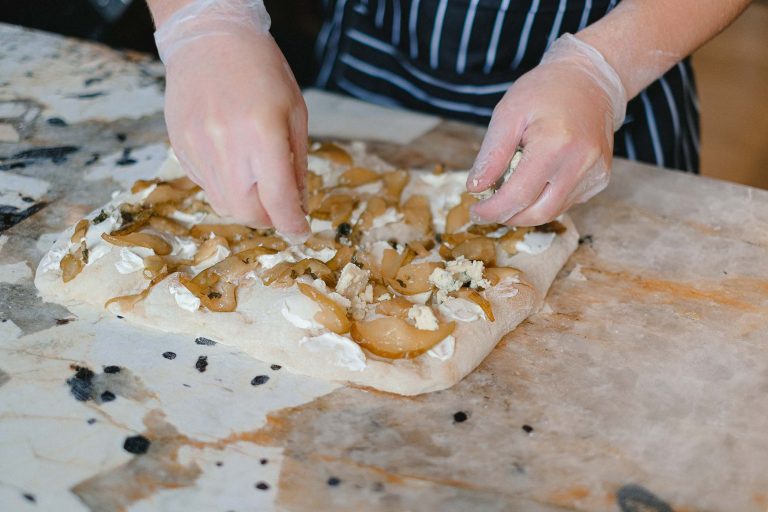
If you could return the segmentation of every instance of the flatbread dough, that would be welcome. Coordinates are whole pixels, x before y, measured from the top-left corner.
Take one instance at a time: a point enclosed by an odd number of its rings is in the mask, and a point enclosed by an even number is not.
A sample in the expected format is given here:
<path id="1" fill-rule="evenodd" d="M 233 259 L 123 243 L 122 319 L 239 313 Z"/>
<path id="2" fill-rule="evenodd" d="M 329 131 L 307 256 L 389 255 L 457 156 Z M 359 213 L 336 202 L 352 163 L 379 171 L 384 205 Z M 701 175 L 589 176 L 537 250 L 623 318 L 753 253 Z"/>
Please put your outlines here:
<path id="1" fill-rule="evenodd" d="M 446 318 L 435 303 L 435 292 L 427 301 L 439 322 L 456 321 L 453 333 L 427 352 L 409 359 L 386 359 L 363 349 L 346 335 L 338 336 L 312 322 L 312 309 L 291 308 L 306 298 L 295 285 L 287 287 L 266 286 L 255 271 L 239 280 L 236 311 L 214 312 L 195 305 L 195 298 L 183 285 L 195 273 L 228 255 L 225 250 L 192 270 L 171 273 L 150 289 L 145 298 L 129 309 L 113 303 L 108 309 L 136 324 L 168 332 L 203 336 L 237 348 L 257 359 L 280 365 L 296 373 L 407 395 L 414 395 L 448 388 L 463 378 L 482 362 L 499 340 L 540 307 L 552 281 L 577 246 L 578 233 L 567 215 L 558 220 L 565 231 L 555 235 L 536 233 L 519 248 L 524 250 L 512 255 L 497 247 L 495 267 L 515 267 L 523 272 L 518 282 L 506 281 L 479 291 L 491 305 L 496 321 L 490 322 L 483 315 L 469 322 Z M 154 184 L 134 193 L 124 192 L 86 217 L 91 221 L 84 240 L 89 252 L 88 264 L 68 283 L 62 281 L 61 260 L 80 245 L 71 241 L 76 225 L 66 230 L 39 264 L 34 282 L 45 300 L 65 305 L 74 312 L 104 308 L 107 301 L 115 297 L 139 293 L 149 285 L 142 266 L 142 257 L 153 254 L 151 250 L 117 246 L 104 242 L 100 234 L 112 232 L 121 222 L 118 205 L 144 201 L 155 188 Z M 414 194 L 425 194 L 429 199 L 437 233 L 445 228 L 444 215 L 459 203 L 467 173 L 436 175 L 426 171 L 411 171 L 410 181 L 403 191 L 401 203 Z M 402 243 L 419 238 L 396 210 L 385 212 L 362 236 L 365 247 L 373 247 L 376 242 L 395 238 Z M 309 166 L 315 177 L 320 176 L 325 187 L 335 187 L 348 163 L 335 161 L 322 147 L 315 147 Z M 388 172 L 394 168 L 366 152 L 360 142 L 344 148 L 354 165 L 378 172 Z M 204 210 L 197 212 L 179 212 L 171 218 L 186 226 L 232 222 Z M 174 248 L 169 257 L 190 258 L 201 241 L 157 232 Z M 170 180 L 184 175 L 172 154 L 158 171 L 158 179 Z M 376 181 L 356 187 L 366 198 L 381 195 L 381 183 Z M 329 296 L 335 295 L 319 281 L 307 276 L 298 279 Z M 335 236 L 329 221 L 313 220 L 313 230 Z M 312 252 L 300 246 L 292 249 L 297 259 Z M 201 205 L 205 196 L 199 190 L 190 199 Z M 375 306 L 369 305 L 366 319 L 381 316 L 371 312 Z M 302 328 L 302 321 L 315 327 Z"/>

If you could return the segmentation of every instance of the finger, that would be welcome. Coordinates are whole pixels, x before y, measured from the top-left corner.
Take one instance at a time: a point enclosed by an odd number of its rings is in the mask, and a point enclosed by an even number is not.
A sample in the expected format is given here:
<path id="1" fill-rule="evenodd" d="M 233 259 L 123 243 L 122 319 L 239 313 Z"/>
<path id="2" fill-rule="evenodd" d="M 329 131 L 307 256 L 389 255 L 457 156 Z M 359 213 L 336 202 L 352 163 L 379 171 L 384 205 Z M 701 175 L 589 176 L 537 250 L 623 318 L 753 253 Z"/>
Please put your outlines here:
<path id="1" fill-rule="evenodd" d="M 550 147 L 545 143 L 526 141 L 521 160 L 516 171 L 496 193 L 488 199 L 472 206 L 471 213 L 473 218 L 480 222 L 495 222 L 504 223 L 533 204 L 541 194 L 548 182 L 556 172 L 559 165 L 560 155 L 554 147 Z"/>
<path id="2" fill-rule="evenodd" d="M 301 107 L 294 110 L 290 125 L 290 144 L 292 155 L 292 160 L 295 171 L 295 177 L 297 186 L 301 200 L 301 206 L 304 213 L 307 213 L 308 192 L 306 188 L 306 176 L 308 165 L 308 142 L 307 111 L 302 99 L 302 103 Z"/>
<path id="3" fill-rule="evenodd" d="M 218 215 L 225 216 L 229 214 L 229 209 L 227 203 L 224 198 L 225 196 L 221 187 L 217 180 L 206 179 L 211 176 L 212 170 L 207 172 L 196 165 L 188 158 L 185 152 L 179 151 L 175 154 L 180 163 L 182 168 L 190 178 L 194 182 L 204 190 L 206 200 Z"/>
<path id="4" fill-rule="evenodd" d="M 515 215 L 507 221 L 507 225 L 520 226 L 538 226 L 544 224 L 553 220 L 567 209 L 567 205 L 568 188 L 559 183 L 554 183 L 548 183 L 545 188 L 533 204 L 521 212 Z"/>
<path id="5" fill-rule="evenodd" d="M 257 178 L 259 185 L 258 189 L 261 202 L 268 214 L 275 228 L 282 233 L 289 234 L 303 234 L 309 232 L 309 226 L 301 206 L 301 199 L 296 181 L 296 175 L 294 166 L 290 158 L 291 147 L 287 130 L 282 136 L 278 136 L 274 140 L 264 141 L 263 147 L 265 151 L 251 159 L 251 164 Z"/>
<path id="6" fill-rule="evenodd" d="M 467 190 L 471 192 L 480 192 L 489 188 L 503 176 L 519 144 L 525 130 L 526 122 L 522 109 L 512 113 L 509 107 L 500 103 L 493 114 L 479 152 L 467 180 Z"/>
<path id="7" fill-rule="evenodd" d="M 272 227 L 273 223 L 262 204 L 258 188 L 258 184 L 255 183 L 250 186 L 245 193 L 238 196 L 236 208 L 231 209 L 235 213 L 232 215 L 233 219 L 252 228 L 265 228 Z"/>

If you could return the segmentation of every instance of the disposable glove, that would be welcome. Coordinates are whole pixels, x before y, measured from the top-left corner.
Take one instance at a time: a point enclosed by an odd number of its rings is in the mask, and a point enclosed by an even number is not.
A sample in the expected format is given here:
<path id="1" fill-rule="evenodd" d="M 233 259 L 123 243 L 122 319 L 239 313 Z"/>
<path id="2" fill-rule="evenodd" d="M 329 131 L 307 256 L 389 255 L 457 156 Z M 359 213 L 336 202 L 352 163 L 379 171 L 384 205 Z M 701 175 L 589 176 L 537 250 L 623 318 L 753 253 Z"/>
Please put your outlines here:
<path id="1" fill-rule="evenodd" d="M 475 222 L 494 222 L 525 226 L 538 225 L 551 221 L 575 203 L 586 201 L 605 188 L 609 180 L 613 147 L 613 134 L 622 124 L 625 116 L 627 99 L 624 87 L 616 72 L 596 49 L 567 33 L 557 40 L 546 53 L 538 66 L 518 79 L 508 90 L 494 110 L 485 138 L 467 182 L 468 191 L 478 193 L 491 188 L 504 174 L 518 146 L 523 148 L 520 163 L 502 186 L 489 198 L 473 205 L 471 212 Z"/>
<path id="2" fill-rule="evenodd" d="M 211 205 L 217 212 L 254 227 L 275 226 L 283 235 L 305 236 L 309 229 L 303 209 L 304 185 L 307 157 L 307 110 L 293 74 L 278 47 L 268 32 L 270 20 L 261 0 L 196 0 L 178 11 L 158 28 L 155 38 L 167 75 L 165 115 L 170 140 L 182 166 L 192 179 L 204 189 Z"/>

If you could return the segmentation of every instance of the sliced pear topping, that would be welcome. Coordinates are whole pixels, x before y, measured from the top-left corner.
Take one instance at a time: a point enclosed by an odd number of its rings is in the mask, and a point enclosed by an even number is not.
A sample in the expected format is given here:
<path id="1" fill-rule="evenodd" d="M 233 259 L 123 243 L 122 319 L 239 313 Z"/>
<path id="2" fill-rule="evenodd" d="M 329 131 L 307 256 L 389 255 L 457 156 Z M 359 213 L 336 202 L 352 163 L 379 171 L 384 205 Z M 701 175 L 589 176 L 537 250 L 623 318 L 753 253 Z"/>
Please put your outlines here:
<path id="1" fill-rule="evenodd" d="M 374 219 L 384 214 L 388 208 L 386 201 L 382 197 L 376 196 L 369 199 L 367 205 L 358 222 L 359 226 L 366 230 L 371 229 L 373 225 Z"/>
<path id="2" fill-rule="evenodd" d="M 433 285 L 430 281 L 429 278 L 435 268 L 442 268 L 444 264 L 437 262 L 426 262 L 422 263 L 408 264 L 398 268 L 395 277 L 387 282 L 396 291 L 404 295 L 414 295 L 427 292 L 433 289 Z"/>
<path id="3" fill-rule="evenodd" d="M 150 206 L 162 203 L 177 203 L 181 202 L 189 196 L 193 194 L 194 190 L 186 190 L 173 188 L 171 185 L 165 184 L 160 184 L 144 199 L 143 204 Z"/>
<path id="4" fill-rule="evenodd" d="M 328 286 L 334 286 L 336 282 L 336 277 L 334 272 L 325 264 L 316 259 L 307 258 L 299 261 L 291 266 L 292 276 L 294 279 L 299 276 L 307 274 L 314 279 L 322 279 Z"/>
<path id="5" fill-rule="evenodd" d="M 123 235 L 118 235 L 103 233 L 102 238 L 110 244 L 121 247 L 142 247 L 152 249 L 158 255 L 164 256 L 169 254 L 172 250 L 172 246 L 159 236 L 141 232 L 135 232 Z"/>
<path id="6" fill-rule="evenodd" d="M 432 231 L 432 221 L 433 221 L 428 198 L 422 195 L 413 195 L 402 205 L 401 209 L 406 223 L 420 230 L 425 236 Z"/>
<path id="7" fill-rule="evenodd" d="M 481 261 L 486 265 L 494 265 L 496 257 L 496 247 L 494 241 L 488 238 L 482 237 L 477 237 L 464 241 L 452 249 L 451 254 L 454 259 L 458 259 L 461 255 L 468 260 L 477 260 Z"/>
<path id="8" fill-rule="evenodd" d="M 516 246 L 517 242 L 522 241 L 527 233 L 533 231 L 533 228 L 529 227 L 519 227 L 515 229 L 512 229 L 498 240 L 499 246 L 503 248 L 508 254 L 513 255 L 518 252 Z"/>
<path id="9" fill-rule="evenodd" d="M 277 264 L 270 268 L 263 271 L 261 277 L 263 283 L 268 286 L 275 285 L 279 287 L 285 287 L 293 285 L 294 280 L 291 274 L 293 263 L 286 261 Z"/>
<path id="10" fill-rule="evenodd" d="M 361 167 L 352 167 L 339 176 L 339 185 L 346 187 L 356 187 L 371 183 L 381 179 L 381 174 L 369 169 Z"/>
<path id="11" fill-rule="evenodd" d="M 410 180 L 410 176 L 408 172 L 404 170 L 396 170 L 381 174 L 384 186 L 383 197 L 387 203 L 396 205 L 400 203 L 401 196 L 404 189 Z"/>
<path id="12" fill-rule="evenodd" d="M 346 309 L 341 306 L 333 300 L 315 288 L 305 283 L 297 283 L 300 292 L 314 301 L 321 309 L 313 318 L 319 323 L 336 334 L 343 334 L 349 331 L 351 325 L 346 313 Z"/>
<path id="13" fill-rule="evenodd" d="M 70 239 L 71 243 L 75 244 L 80 242 L 84 240 L 90 225 L 89 220 L 83 219 L 78 222 Z"/>
<path id="14" fill-rule="evenodd" d="M 288 246 L 286 242 L 280 237 L 273 235 L 266 235 L 262 236 L 253 236 L 230 244 L 232 248 L 233 252 L 240 252 L 257 247 L 262 247 L 278 251 L 285 250 Z"/>
<path id="15" fill-rule="evenodd" d="M 189 232 L 190 236 L 197 238 L 205 239 L 209 238 L 212 232 L 217 237 L 221 237 L 226 239 L 230 242 L 243 240 L 247 238 L 252 234 L 254 230 L 246 226 L 235 224 L 199 224 L 192 227 Z"/>
<path id="16" fill-rule="evenodd" d="M 221 248 L 229 250 L 229 244 L 225 238 L 219 237 L 215 237 L 204 241 L 198 248 L 193 259 L 193 264 L 197 266 L 215 255 L 219 250 Z"/>
<path id="17" fill-rule="evenodd" d="M 416 357 L 427 351 L 452 334 L 455 328 L 455 322 L 440 324 L 437 330 L 420 330 L 401 318 L 387 316 L 368 321 L 358 321 L 353 323 L 350 332 L 352 338 L 364 348 L 374 354 L 383 357 L 393 359 L 408 359 Z"/>
<path id="18" fill-rule="evenodd" d="M 446 218 L 445 233 L 455 233 L 465 226 L 470 223 L 470 206 L 478 201 L 476 198 L 467 193 L 462 193 L 461 198 L 461 203 L 450 209 Z"/>
<path id="19" fill-rule="evenodd" d="M 408 319 L 408 312 L 414 304 L 404 297 L 396 296 L 396 297 L 385 300 L 378 303 L 375 310 L 378 314 L 400 318 L 406 320 Z"/>
<path id="20" fill-rule="evenodd" d="M 322 143 L 320 146 L 314 149 L 310 150 L 310 154 L 329 160 L 339 165 L 350 166 L 353 164 L 353 160 L 347 151 L 336 144 L 332 143 Z"/>
<path id="21" fill-rule="evenodd" d="M 452 296 L 470 301 L 478 305 L 483 311 L 486 317 L 489 321 L 494 322 L 495 320 L 491 304 L 488 300 L 483 297 L 480 293 L 475 290 L 463 288 L 449 294 Z"/>
<path id="22" fill-rule="evenodd" d="M 353 211 L 358 201 L 352 196 L 348 194 L 333 194 L 325 196 L 320 206 L 312 212 L 312 217 L 321 220 L 331 220 L 333 228 L 337 228 L 340 224 L 349 222 Z"/>
<path id="23" fill-rule="evenodd" d="M 123 312 L 131 311 L 137 303 L 145 299 L 153 287 L 167 277 L 170 274 L 164 273 L 158 275 L 153 278 L 145 289 L 139 293 L 111 298 L 104 304 L 105 310 L 110 305 L 114 303 L 118 304 L 118 305 Z"/>
<path id="24" fill-rule="evenodd" d="M 71 253 L 67 253 L 61 260 L 59 266 L 62 272 L 62 277 L 64 284 L 75 278 L 80 273 L 86 264 L 81 257 Z"/>
<path id="25" fill-rule="evenodd" d="M 492 286 L 494 286 L 503 281 L 510 280 L 518 282 L 522 273 L 519 269 L 508 267 L 488 267 L 484 269 L 484 277 L 489 281 Z"/>
<path id="26" fill-rule="evenodd" d="M 149 220 L 149 225 L 156 230 L 162 232 L 170 233 L 177 236 L 187 236 L 190 230 L 181 224 L 169 218 L 160 216 L 152 216 Z"/>

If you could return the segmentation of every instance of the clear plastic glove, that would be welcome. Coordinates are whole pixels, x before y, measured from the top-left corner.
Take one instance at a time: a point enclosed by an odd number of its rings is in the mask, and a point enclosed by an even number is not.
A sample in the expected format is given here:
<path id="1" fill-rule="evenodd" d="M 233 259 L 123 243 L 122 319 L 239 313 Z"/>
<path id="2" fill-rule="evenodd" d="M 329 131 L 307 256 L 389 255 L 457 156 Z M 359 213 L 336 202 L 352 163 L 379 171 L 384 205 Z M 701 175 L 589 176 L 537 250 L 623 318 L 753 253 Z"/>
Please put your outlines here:
<path id="1" fill-rule="evenodd" d="M 174 14 L 158 28 L 155 38 L 167 75 L 165 117 L 171 143 L 185 171 L 204 189 L 211 204 L 217 212 L 254 227 L 275 226 L 282 234 L 300 236 L 306 234 L 309 228 L 303 211 L 307 148 L 307 110 L 295 79 L 278 47 L 268 32 L 269 18 L 261 0 L 195 0 Z"/>
<path id="2" fill-rule="evenodd" d="M 484 140 L 467 182 L 468 191 L 476 193 L 489 189 L 503 176 L 518 146 L 523 148 L 522 158 L 517 168 L 500 188 L 489 198 L 473 205 L 471 212 L 475 222 L 494 222 L 525 226 L 538 225 L 551 221 L 575 203 L 586 201 L 605 188 L 609 180 L 613 147 L 613 133 L 623 124 L 627 101 L 625 89 L 618 75 L 598 51 L 569 33 L 556 40 L 538 66 L 518 79 L 509 89 L 495 109 Z"/>

